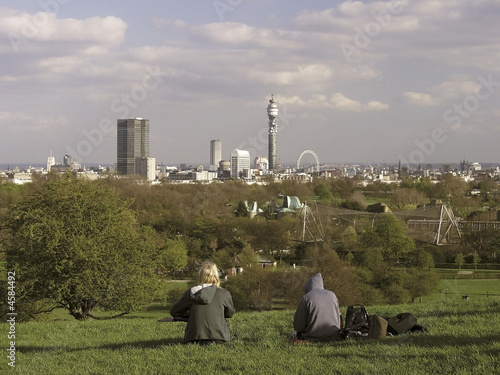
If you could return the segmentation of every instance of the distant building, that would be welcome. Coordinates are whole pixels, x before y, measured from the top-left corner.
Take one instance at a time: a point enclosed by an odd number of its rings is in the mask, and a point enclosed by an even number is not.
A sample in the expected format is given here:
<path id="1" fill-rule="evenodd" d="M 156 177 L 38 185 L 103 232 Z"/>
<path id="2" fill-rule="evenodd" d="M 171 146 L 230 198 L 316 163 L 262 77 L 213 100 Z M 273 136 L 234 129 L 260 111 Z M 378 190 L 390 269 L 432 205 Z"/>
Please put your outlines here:
<path id="1" fill-rule="evenodd" d="M 136 160 L 137 174 L 138 174 L 147 178 L 147 180 L 152 181 L 156 179 L 156 158 L 146 157 L 141 157 Z"/>
<path id="2" fill-rule="evenodd" d="M 242 150 L 236 149 L 231 152 L 231 161 L 230 159 L 231 167 L 231 178 L 250 178 L 250 153 L 246 150 Z"/>
<path id="3" fill-rule="evenodd" d="M 216 171 L 218 168 L 219 164 L 222 159 L 222 147 L 221 142 L 219 139 L 215 139 L 210 142 L 210 171 Z"/>
<path id="4" fill-rule="evenodd" d="M 278 107 L 275 100 L 273 94 L 270 100 L 267 108 L 268 120 L 268 154 L 269 170 L 273 171 L 277 166 L 276 136 L 277 134 Z"/>
<path id="5" fill-rule="evenodd" d="M 140 118 L 133 119 L 117 119 L 117 171 L 123 175 L 139 174 L 146 178 L 146 169 L 141 167 L 139 163 L 144 163 L 143 158 L 149 158 L 149 120 Z"/>
<path id="6" fill-rule="evenodd" d="M 72 156 L 67 154 L 67 155 L 64 156 L 63 160 L 63 164 L 66 166 L 71 166 L 72 162 L 73 164 L 73 160 Z"/>
<path id="7" fill-rule="evenodd" d="M 207 182 L 212 182 L 217 176 L 217 172 L 205 171 L 181 171 L 179 172 L 169 173 L 168 178 L 171 182 L 186 182 L 184 183 L 196 181 Z"/>
<path id="8" fill-rule="evenodd" d="M 256 157 L 255 160 L 255 166 L 257 170 L 266 171 L 269 169 L 269 162 L 267 158 L 263 157 Z"/>
<path id="9" fill-rule="evenodd" d="M 55 159 L 56 158 L 52 156 L 52 151 L 50 155 L 47 159 L 47 172 L 50 172 L 52 166 L 54 166 L 56 164 Z"/>

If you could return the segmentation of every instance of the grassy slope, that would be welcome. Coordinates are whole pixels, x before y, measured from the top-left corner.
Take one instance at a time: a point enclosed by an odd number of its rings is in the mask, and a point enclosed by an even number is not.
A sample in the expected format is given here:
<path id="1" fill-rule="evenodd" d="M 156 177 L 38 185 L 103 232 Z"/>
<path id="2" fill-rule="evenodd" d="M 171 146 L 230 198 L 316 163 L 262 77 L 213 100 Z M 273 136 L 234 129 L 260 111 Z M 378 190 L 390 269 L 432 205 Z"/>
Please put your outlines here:
<path id="1" fill-rule="evenodd" d="M 239 312 L 230 321 L 234 341 L 226 345 L 204 347 L 183 345 L 182 340 L 185 323 L 156 323 L 157 319 L 168 315 L 165 310 L 153 310 L 114 320 L 79 322 L 74 320 L 24 323 L 16 326 L 16 369 L 11 373 L 28 374 L 227 374 L 296 374 L 300 373 L 321 374 L 339 373 L 346 374 L 442 374 L 498 373 L 500 349 L 500 298 L 478 298 L 474 301 L 463 301 L 457 298 L 414 305 L 384 306 L 368 307 L 368 313 L 384 316 L 393 316 L 401 312 L 411 311 L 430 331 L 426 334 L 413 334 L 377 340 L 335 342 L 322 344 L 288 344 L 288 337 L 292 329 L 293 310 L 287 310 L 256 313 Z M 1 373 L 7 366 L 5 355 L 0 363 Z M 8 327 L 4 322 L 0 327 L 6 333 Z"/>

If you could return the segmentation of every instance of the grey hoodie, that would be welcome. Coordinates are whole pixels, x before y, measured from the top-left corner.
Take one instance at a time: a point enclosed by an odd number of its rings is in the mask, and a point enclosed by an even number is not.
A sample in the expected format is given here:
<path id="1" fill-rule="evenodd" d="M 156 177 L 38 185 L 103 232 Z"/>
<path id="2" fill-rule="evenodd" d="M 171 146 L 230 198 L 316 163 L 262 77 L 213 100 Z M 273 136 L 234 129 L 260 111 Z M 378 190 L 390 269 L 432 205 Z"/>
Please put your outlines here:
<path id="1" fill-rule="evenodd" d="M 197 340 L 217 340 L 230 341 L 230 335 L 229 326 L 225 318 L 231 318 L 235 311 L 230 293 L 226 290 L 210 284 L 201 284 L 187 290 L 176 304 L 171 308 L 170 313 L 173 317 L 188 317 L 188 321 L 185 332 L 184 343 Z"/>
<path id="2" fill-rule="evenodd" d="M 320 340 L 330 340 L 341 339 L 340 320 L 339 304 L 336 295 L 332 292 L 324 289 L 322 275 L 318 273 L 308 279 L 303 286 L 304 295 L 301 299 L 294 316 L 294 329 L 303 337 L 307 339 Z"/>

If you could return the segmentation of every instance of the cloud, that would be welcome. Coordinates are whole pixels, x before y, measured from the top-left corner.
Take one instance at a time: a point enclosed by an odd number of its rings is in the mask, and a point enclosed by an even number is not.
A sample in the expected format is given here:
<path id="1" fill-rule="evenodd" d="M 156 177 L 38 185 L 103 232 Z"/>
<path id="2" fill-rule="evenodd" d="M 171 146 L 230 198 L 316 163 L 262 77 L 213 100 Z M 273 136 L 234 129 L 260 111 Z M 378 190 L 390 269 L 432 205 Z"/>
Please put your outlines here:
<path id="1" fill-rule="evenodd" d="M 34 116 L 24 113 L 17 113 L 4 111 L 0 111 L 0 126 L 5 132 L 9 133 L 8 130 L 13 134 L 15 133 L 19 135 L 28 136 L 30 132 L 34 132 L 36 134 L 42 133 L 47 136 L 50 134 L 54 135 L 63 128 L 69 125 L 69 120 L 62 116 L 52 117 Z"/>
<path id="2" fill-rule="evenodd" d="M 79 46 L 82 45 L 103 45 L 110 47 L 119 45 L 124 41 L 127 24 L 119 18 L 113 16 L 101 17 L 93 17 L 81 20 L 72 18 L 60 19 L 56 13 L 52 13 L 40 12 L 32 14 L 16 10 L 5 8 L 0 8 L 0 32 L 15 52 L 22 52 L 26 50 L 28 45 L 39 43 L 74 43 Z M 66 47 L 75 47 L 75 45 L 66 45 Z"/>
<path id="3" fill-rule="evenodd" d="M 331 106 L 336 109 L 341 110 L 357 112 L 378 111 L 389 109 L 389 105 L 376 101 L 370 101 L 366 104 L 364 104 L 359 101 L 351 99 L 347 97 L 340 93 L 336 93 L 331 96 L 330 101 Z"/>
<path id="4" fill-rule="evenodd" d="M 225 45 L 233 47 L 244 48 L 250 46 L 256 46 L 264 48 L 271 48 L 288 49 L 299 48 L 301 45 L 299 35 L 297 32 L 278 29 L 262 28 L 253 27 L 246 24 L 233 22 L 221 22 L 219 23 L 212 23 L 200 25 L 194 25 L 189 28 L 191 35 L 195 38 L 206 42 Z"/>
<path id="5" fill-rule="evenodd" d="M 370 101 L 365 104 L 359 101 L 351 99 L 340 93 L 335 93 L 329 97 L 321 94 L 316 94 L 310 97 L 312 98 L 306 100 L 302 99 L 298 96 L 289 97 L 277 96 L 276 99 L 279 104 L 306 107 L 312 109 L 333 109 L 342 111 L 359 112 L 380 111 L 389 109 L 389 105 L 378 101 Z"/>
<path id="6" fill-rule="evenodd" d="M 438 105 L 438 102 L 429 94 L 422 93 L 416 92 L 405 92 L 404 91 L 403 96 L 409 104 L 411 104 L 421 106 L 434 106 Z"/>
<path id="7" fill-rule="evenodd" d="M 478 82 L 467 79 L 465 81 L 463 76 L 450 77 L 452 81 L 445 81 L 429 88 L 427 93 L 415 92 L 404 92 L 403 95 L 404 99 L 410 104 L 421 106 L 436 106 L 448 103 L 456 99 L 465 97 L 469 95 L 473 94 L 479 90 L 481 86 Z"/>

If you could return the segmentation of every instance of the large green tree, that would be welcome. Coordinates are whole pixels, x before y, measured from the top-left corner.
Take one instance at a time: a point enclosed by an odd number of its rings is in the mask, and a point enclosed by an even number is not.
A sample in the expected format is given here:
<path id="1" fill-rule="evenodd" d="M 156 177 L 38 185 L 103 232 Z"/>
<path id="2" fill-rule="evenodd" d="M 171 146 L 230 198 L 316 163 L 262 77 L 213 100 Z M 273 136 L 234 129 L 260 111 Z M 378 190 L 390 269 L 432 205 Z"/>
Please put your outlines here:
<path id="1" fill-rule="evenodd" d="M 184 268 L 188 264 L 188 260 L 187 249 L 186 244 L 182 241 L 178 239 L 167 239 L 165 242 L 165 246 L 161 253 L 160 258 L 160 266 L 166 270 L 169 271 L 174 279 L 176 272 Z"/>
<path id="2" fill-rule="evenodd" d="M 362 237 L 362 241 L 365 247 L 377 247 L 381 249 L 385 259 L 395 261 L 401 261 L 408 254 L 414 251 L 416 247 L 414 240 L 406 235 L 406 229 L 403 223 L 395 216 L 391 214 L 386 213 L 377 216 L 374 221 L 374 226 L 363 233 Z"/>
<path id="3" fill-rule="evenodd" d="M 150 240 L 151 231 L 143 231 L 137 226 L 135 216 L 128 203 L 120 199 L 114 191 L 98 182 L 76 179 L 69 175 L 50 180 L 20 203 L 11 206 L 4 227 L 6 238 L 8 269 L 16 272 L 17 304 L 20 314 L 26 318 L 60 306 L 81 321 L 93 316 L 94 309 L 118 311 L 122 315 L 147 305 L 155 296 L 157 281 L 151 259 L 155 250 L 154 241 Z"/>

